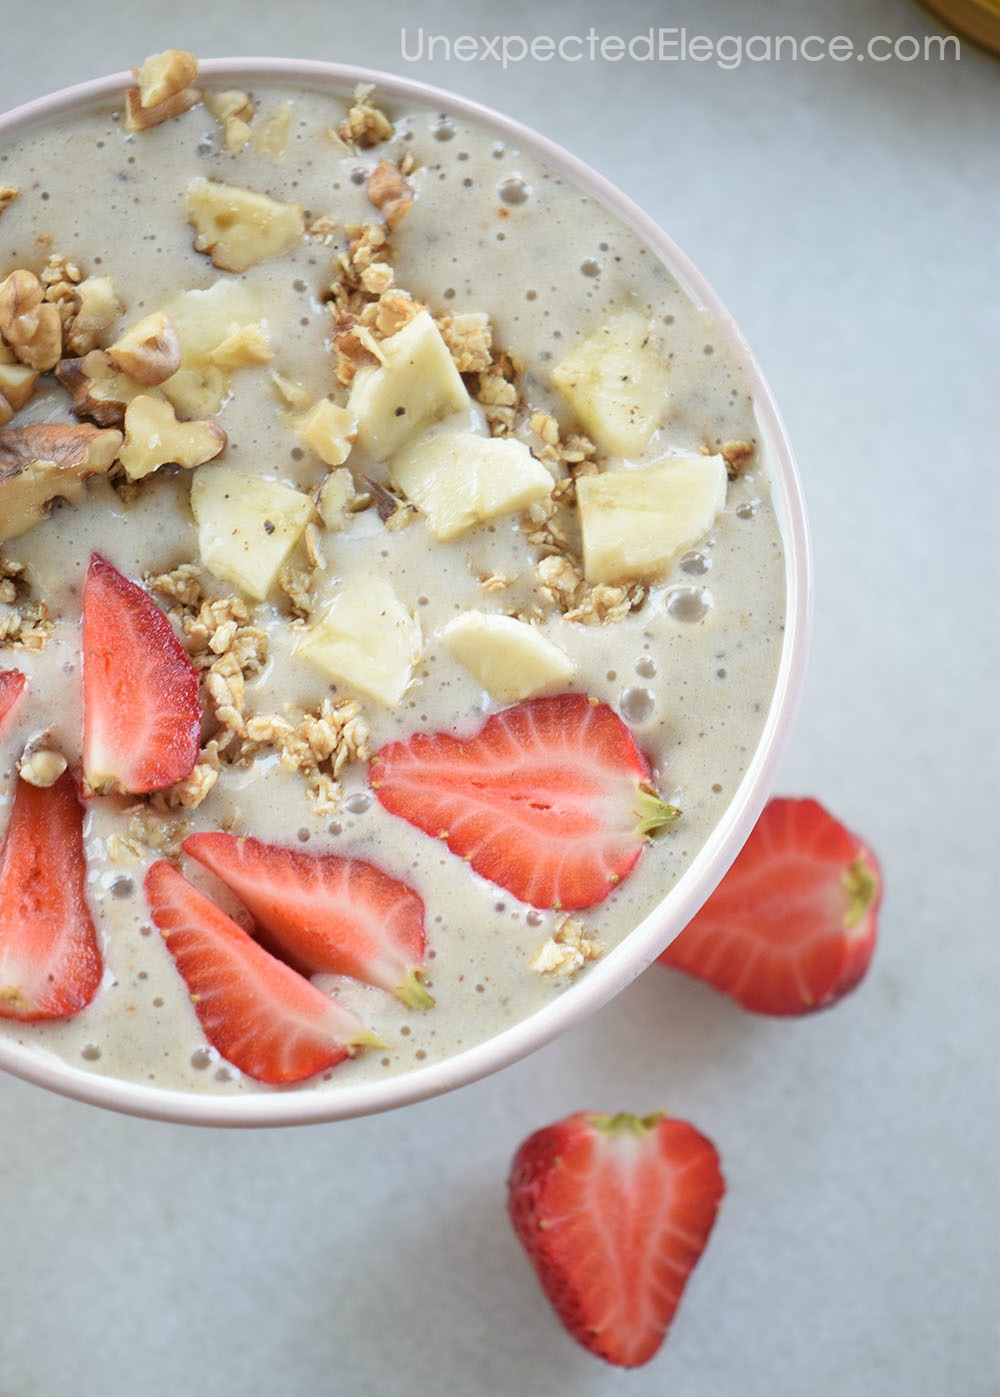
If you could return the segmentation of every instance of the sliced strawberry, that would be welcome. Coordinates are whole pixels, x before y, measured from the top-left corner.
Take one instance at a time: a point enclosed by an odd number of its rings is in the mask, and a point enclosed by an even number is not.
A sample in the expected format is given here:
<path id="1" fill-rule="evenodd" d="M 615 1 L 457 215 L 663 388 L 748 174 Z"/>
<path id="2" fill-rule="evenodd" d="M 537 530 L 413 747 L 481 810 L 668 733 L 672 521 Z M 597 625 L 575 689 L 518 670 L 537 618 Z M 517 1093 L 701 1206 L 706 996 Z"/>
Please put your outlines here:
<path id="1" fill-rule="evenodd" d="M 359 1020 L 290 967 L 274 958 L 239 926 L 165 861 L 158 861 L 148 871 L 144 886 L 154 919 L 187 986 L 206 1038 L 225 1058 L 245 1074 L 267 1084 L 279 1085 L 300 1081 L 336 1065 L 350 1055 L 351 1047 L 378 1042 Z"/>
<path id="2" fill-rule="evenodd" d="M 607 706 L 580 694 L 566 694 L 523 702 L 491 716 L 477 733 L 465 739 L 448 733 L 419 733 L 383 748 L 373 761 L 371 785 L 383 807 L 427 833 L 440 838 L 479 873 L 534 907 L 576 909 L 602 901 L 633 868 L 649 836 L 670 825 L 680 812 L 658 799 L 650 783 L 651 767 L 621 719 Z"/>
<path id="3" fill-rule="evenodd" d="M 413 1008 L 428 1008 L 435 1002 L 420 982 L 420 970 L 425 960 L 424 903 L 415 891 L 368 862 L 329 854 L 318 855 L 221 832 L 192 834 L 182 848 L 224 882 L 240 899 L 270 938 L 275 952 L 305 974 L 327 973 L 342 974 L 392 992 Z"/>
<path id="4" fill-rule="evenodd" d="M 778 1016 L 799 1015 L 830 1006 L 858 984 L 866 972 L 875 947 L 882 883 L 879 863 L 869 848 L 814 800 L 777 798 L 770 801 L 736 860 L 704 907 L 660 957 L 663 963 L 707 982 L 748 1010 Z"/>
<path id="5" fill-rule="evenodd" d="M 92 555 L 85 584 L 83 616 L 83 698 L 84 720 L 83 761 L 86 793 L 100 795 L 115 792 L 143 793 L 168 787 L 190 773 L 197 759 L 200 744 L 201 712 L 198 675 L 163 612 L 140 587 L 125 578 L 100 555 Z"/>
<path id="6" fill-rule="evenodd" d="M 75 1015 L 90 1003 L 100 986 L 104 967 L 95 929 L 85 898 L 84 814 L 71 776 L 65 772 L 52 786 L 42 789 L 19 779 L 0 861 L 0 1017 L 22 1020 L 54 1019 Z"/>
<path id="7" fill-rule="evenodd" d="M 661 1346 L 688 1279 L 707 1242 L 725 1188 L 716 1151 L 711 1142 L 690 1125 L 658 1114 L 645 1117 L 577 1113 L 528 1137 L 515 1156 L 509 1183 L 509 1211 L 515 1230 L 533 1264 L 546 1295 L 569 1333 L 589 1351 L 613 1364 L 634 1368 L 648 1361 Z"/>
<path id="8" fill-rule="evenodd" d="M 0 671 L 0 730 L 9 715 L 11 715 L 21 699 L 27 683 L 26 676 L 18 670 Z"/>

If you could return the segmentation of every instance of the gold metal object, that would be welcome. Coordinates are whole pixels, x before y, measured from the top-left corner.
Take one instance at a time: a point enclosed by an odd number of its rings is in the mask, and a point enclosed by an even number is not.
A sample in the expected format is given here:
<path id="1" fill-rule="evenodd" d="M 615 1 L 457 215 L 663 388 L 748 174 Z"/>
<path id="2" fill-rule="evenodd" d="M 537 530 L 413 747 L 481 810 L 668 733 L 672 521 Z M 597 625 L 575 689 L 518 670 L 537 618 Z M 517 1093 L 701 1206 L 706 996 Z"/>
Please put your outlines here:
<path id="1" fill-rule="evenodd" d="M 1000 0 L 921 0 L 925 7 L 943 19 L 955 29 L 984 47 L 1000 55 Z"/>

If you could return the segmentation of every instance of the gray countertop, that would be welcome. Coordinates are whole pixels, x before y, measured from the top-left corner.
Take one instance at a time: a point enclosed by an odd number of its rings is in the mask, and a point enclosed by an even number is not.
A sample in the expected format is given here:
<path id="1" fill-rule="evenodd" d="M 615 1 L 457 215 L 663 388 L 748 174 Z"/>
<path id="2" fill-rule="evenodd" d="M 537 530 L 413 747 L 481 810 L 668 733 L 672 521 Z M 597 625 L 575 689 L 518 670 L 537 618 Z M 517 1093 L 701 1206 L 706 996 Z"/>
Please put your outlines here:
<path id="1" fill-rule="evenodd" d="M 655 967 L 604 1011 L 530 1060 L 452 1096 L 377 1119 L 279 1132 L 214 1133 L 120 1118 L 0 1079 L 0 1394 L 4 1397 L 311 1397 L 320 1392 L 425 1397 L 589 1397 L 623 1388 L 642 1397 L 995 1397 L 1000 1388 L 998 1204 L 997 684 L 997 424 L 1000 66 L 967 45 L 959 62 L 588 63 L 405 61 L 399 28 L 446 34 L 638 34 L 659 23 L 710 35 L 841 33 L 856 41 L 936 32 L 928 15 L 903 0 L 635 3 L 433 5 L 177 0 L 162 10 L 118 5 L 49 0 L 43 18 L 4 0 L 4 106 L 132 63 L 169 44 L 198 52 L 318 57 L 391 69 L 474 96 L 535 126 L 608 175 L 666 227 L 719 290 L 757 353 L 782 408 L 803 469 L 815 541 L 817 596 L 813 658 L 803 709 L 778 781 L 782 792 L 817 795 L 868 838 L 884 860 L 888 890 L 877 962 L 862 989 L 833 1012 L 795 1023 L 754 1020 L 700 987 Z M 627 1379 L 576 1349 L 551 1316 L 504 1219 L 504 1179 L 515 1145 L 535 1127 L 582 1108 L 666 1110 L 694 1121 L 718 1142 L 730 1188 L 719 1223 L 659 1358 Z"/>

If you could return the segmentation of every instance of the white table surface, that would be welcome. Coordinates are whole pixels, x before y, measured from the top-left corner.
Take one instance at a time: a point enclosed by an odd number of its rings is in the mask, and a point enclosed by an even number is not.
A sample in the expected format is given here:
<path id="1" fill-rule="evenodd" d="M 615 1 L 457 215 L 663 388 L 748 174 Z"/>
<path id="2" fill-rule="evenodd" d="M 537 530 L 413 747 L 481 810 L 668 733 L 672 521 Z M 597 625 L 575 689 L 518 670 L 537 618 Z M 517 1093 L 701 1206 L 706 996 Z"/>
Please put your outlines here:
<path id="1" fill-rule="evenodd" d="M 384 1118 L 280 1132 L 214 1133 L 118 1118 L 3 1078 L 0 1095 L 0 1397 L 308 1397 L 325 1392 L 370 1397 L 561 1397 L 623 1392 L 646 1397 L 995 1397 L 1000 1391 L 997 778 L 998 289 L 1000 285 L 1000 66 L 967 46 L 960 63 L 747 65 L 733 72 L 698 64 L 407 64 L 400 59 L 400 23 L 448 34 L 638 32 L 660 22 L 707 33 L 925 34 L 933 22 L 905 0 L 637 3 L 381 4 L 175 0 L 163 7 L 54 0 L 37 9 L 2 0 L 3 105 L 130 64 L 168 44 L 199 52 L 323 57 L 404 71 L 479 98 L 536 126 L 614 179 L 674 235 L 726 299 L 764 365 L 798 449 L 812 512 L 818 587 L 811 680 L 778 787 L 820 797 L 869 838 L 884 860 L 888 889 L 877 961 L 863 989 L 830 1014 L 791 1023 L 752 1019 L 701 987 L 656 967 L 602 1013 L 532 1059 L 463 1092 Z M 661 1355 L 636 1375 L 618 1374 L 577 1349 L 551 1317 L 504 1218 L 504 1182 L 512 1150 L 535 1127 L 579 1108 L 667 1110 L 691 1119 L 718 1142 L 730 1186 L 720 1220 Z"/>

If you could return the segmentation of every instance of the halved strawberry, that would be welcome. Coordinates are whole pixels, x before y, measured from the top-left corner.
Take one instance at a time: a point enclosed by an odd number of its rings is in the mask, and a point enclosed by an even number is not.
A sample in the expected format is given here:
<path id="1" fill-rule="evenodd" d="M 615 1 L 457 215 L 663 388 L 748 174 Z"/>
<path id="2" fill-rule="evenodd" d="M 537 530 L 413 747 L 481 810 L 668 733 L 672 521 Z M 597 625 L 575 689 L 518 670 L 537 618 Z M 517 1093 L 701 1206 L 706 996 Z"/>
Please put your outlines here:
<path id="1" fill-rule="evenodd" d="M 100 795 L 116 792 L 143 793 L 168 787 L 190 773 L 197 759 L 200 741 L 201 713 L 198 675 L 165 615 L 142 589 L 124 577 L 97 553 L 91 557 L 85 584 L 83 615 L 83 762 L 85 793 Z"/>
<path id="2" fill-rule="evenodd" d="M 148 871 L 144 887 L 154 919 L 189 990 L 195 1010 L 208 1041 L 241 1072 L 267 1084 L 279 1085 L 300 1081 L 332 1067 L 350 1055 L 352 1047 L 379 1042 L 354 1015 L 291 968 L 273 957 L 239 926 L 165 861 L 158 861 Z"/>
<path id="3" fill-rule="evenodd" d="M 875 948 L 883 882 L 875 854 L 813 799 L 774 798 L 769 802 L 743 848 L 715 893 L 659 959 L 666 965 L 703 980 L 750 1011 L 777 1016 L 800 1015 L 832 1005 L 862 980 Z"/>
<path id="4" fill-rule="evenodd" d="M 27 683 L 26 676 L 18 670 L 0 671 L 0 730 L 6 718 L 11 715 L 21 699 Z"/>
<path id="5" fill-rule="evenodd" d="M 603 900 L 635 865 L 648 838 L 671 824 L 681 812 L 659 799 L 650 783 L 651 767 L 621 720 L 608 705 L 571 693 L 524 702 L 496 713 L 472 737 L 419 733 L 383 748 L 373 760 L 371 786 L 385 809 L 441 840 L 478 872 L 532 906 L 579 909 Z"/>
<path id="6" fill-rule="evenodd" d="M 103 965 L 96 932 L 85 897 L 85 860 L 82 834 L 84 814 L 71 776 L 65 772 L 52 786 L 42 789 L 19 779 L 0 861 L 0 1017 L 27 1021 L 74 1016 L 90 1003 L 101 984 Z"/>
<path id="7" fill-rule="evenodd" d="M 513 1226 L 554 1309 L 571 1335 L 589 1351 L 613 1364 L 632 1368 L 646 1363 L 661 1346 L 691 1272 L 705 1248 L 725 1188 L 717 1153 L 711 1142 L 690 1125 L 657 1113 L 646 1117 L 577 1113 L 530 1136 L 516 1153 L 509 1182 L 509 1209 Z"/>
<path id="8" fill-rule="evenodd" d="M 366 861 L 329 854 L 313 854 L 218 831 L 192 834 L 183 844 L 184 850 L 211 871 L 237 895 L 269 938 L 276 953 L 307 975 L 319 973 L 342 974 L 389 991 L 414 1008 L 428 1008 L 435 1002 L 419 980 L 425 958 L 424 903 L 414 890 Z"/>

